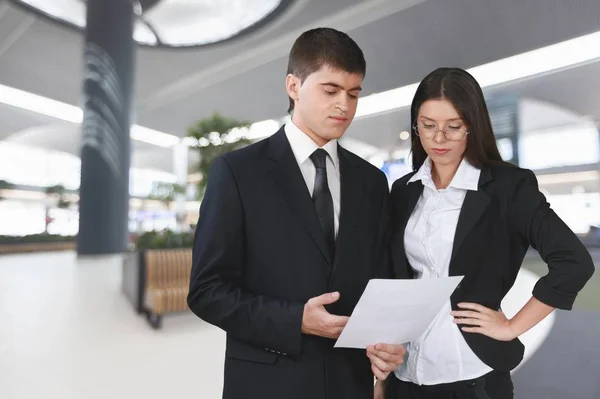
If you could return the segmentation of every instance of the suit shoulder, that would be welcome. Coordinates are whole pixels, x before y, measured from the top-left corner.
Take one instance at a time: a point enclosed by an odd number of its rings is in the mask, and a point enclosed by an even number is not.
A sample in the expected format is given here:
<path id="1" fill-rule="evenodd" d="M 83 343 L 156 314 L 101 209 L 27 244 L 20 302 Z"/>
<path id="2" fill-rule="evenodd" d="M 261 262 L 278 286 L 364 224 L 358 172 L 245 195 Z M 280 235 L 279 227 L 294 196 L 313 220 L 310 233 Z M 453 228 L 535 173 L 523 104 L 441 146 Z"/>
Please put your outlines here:
<path id="1" fill-rule="evenodd" d="M 218 157 L 226 161 L 231 167 L 236 169 L 240 167 L 244 168 L 249 166 L 249 164 L 254 163 L 263 154 L 267 151 L 268 145 L 268 139 L 263 139 L 259 141 L 248 145 L 244 147 L 227 153 Z"/>
<path id="2" fill-rule="evenodd" d="M 388 188 L 387 177 L 383 171 L 371 163 L 362 158 L 355 154 L 345 149 L 343 150 L 351 162 L 359 166 L 359 167 L 367 177 L 371 179 L 375 179 L 380 183 L 384 184 Z"/>
<path id="3" fill-rule="evenodd" d="M 529 169 L 522 168 L 508 163 L 495 165 L 490 168 L 492 175 L 494 181 L 503 186 L 508 187 L 517 185 L 521 185 L 528 182 L 537 185 L 537 179 L 534 173 Z"/>
<path id="4" fill-rule="evenodd" d="M 395 181 L 392 185 L 392 193 L 402 190 L 407 186 L 409 180 L 414 176 L 416 172 L 409 172 Z"/>
<path id="5" fill-rule="evenodd" d="M 509 208 L 514 204 L 517 199 L 524 196 L 529 197 L 539 192 L 539 188 L 536 176 L 531 170 L 522 168 L 509 164 L 495 165 L 490 168 L 492 180 L 484 190 L 492 197 L 498 200 Z"/>

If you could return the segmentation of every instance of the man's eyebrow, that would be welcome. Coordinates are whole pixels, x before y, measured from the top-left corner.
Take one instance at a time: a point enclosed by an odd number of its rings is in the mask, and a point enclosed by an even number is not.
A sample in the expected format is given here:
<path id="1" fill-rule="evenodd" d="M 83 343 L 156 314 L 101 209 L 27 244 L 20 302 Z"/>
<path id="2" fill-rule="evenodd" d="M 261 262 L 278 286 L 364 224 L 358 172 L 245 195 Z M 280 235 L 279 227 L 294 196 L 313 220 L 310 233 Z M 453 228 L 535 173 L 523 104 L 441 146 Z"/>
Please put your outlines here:
<path id="1" fill-rule="evenodd" d="M 341 89 L 345 89 L 342 86 L 336 83 L 332 82 L 327 82 L 320 84 L 323 86 L 330 86 Z M 362 89 L 362 87 L 361 86 L 357 86 L 353 88 L 347 91 L 361 91 Z"/>

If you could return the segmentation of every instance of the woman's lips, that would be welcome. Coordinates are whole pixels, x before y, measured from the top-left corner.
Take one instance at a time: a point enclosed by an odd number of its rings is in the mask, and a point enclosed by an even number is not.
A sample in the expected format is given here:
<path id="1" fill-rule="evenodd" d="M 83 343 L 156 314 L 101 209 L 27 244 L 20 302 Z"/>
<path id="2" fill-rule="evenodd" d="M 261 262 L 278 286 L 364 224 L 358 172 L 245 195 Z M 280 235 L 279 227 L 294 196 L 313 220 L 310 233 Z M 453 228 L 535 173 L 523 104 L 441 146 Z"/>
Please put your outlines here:
<path id="1" fill-rule="evenodd" d="M 449 152 L 451 150 L 449 149 L 434 148 L 432 149 L 436 154 L 441 155 L 443 155 Z"/>

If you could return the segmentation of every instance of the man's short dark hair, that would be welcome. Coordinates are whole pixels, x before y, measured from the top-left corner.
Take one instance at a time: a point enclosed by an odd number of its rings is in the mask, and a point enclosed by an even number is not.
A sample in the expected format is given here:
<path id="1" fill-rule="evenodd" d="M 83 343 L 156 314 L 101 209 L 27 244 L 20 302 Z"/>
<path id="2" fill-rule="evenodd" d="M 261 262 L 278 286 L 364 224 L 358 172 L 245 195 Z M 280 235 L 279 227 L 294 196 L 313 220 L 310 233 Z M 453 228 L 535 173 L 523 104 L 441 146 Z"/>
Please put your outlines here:
<path id="1" fill-rule="evenodd" d="M 362 51 L 355 41 L 349 37 L 346 33 L 330 28 L 315 28 L 302 33 L 296 40 L 290 51 L 288 65 L 287 74 L 292 74 L 297 77 L 303 82 L 311 74 L 320 69 L 323 65 L 327 64 L 334 68 L 348 72 L 360 74 L 364 77 L 366 72 L 366 62 Z M 289 106 L 288 113 L 294 109 L 294 100 L 289 97 Z"/>

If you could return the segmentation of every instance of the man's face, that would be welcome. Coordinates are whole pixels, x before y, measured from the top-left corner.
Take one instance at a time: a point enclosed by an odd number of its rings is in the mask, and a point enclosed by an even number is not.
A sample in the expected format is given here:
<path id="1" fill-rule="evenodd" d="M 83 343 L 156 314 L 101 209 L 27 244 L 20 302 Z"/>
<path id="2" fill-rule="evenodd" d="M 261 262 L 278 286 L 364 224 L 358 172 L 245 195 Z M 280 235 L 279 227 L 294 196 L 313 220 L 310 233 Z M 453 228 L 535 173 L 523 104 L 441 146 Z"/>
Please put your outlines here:
<path id="1" fill-rule="evenodd" d="M 286 85 L 289 96 L 295 101 L 295 105 L 292 118 L 293 122 L 303 131 L 311 137 L 319 146 L 324 146 L 328 141 L 341 138 L 353 120 L 356 110 L 363 77 L 361 74 L 351 73 L 337 69 L 325 64 L 318 70 L 310 75 L 301 83 L 299 78 L 293 75 L 288 75 Z"/>

